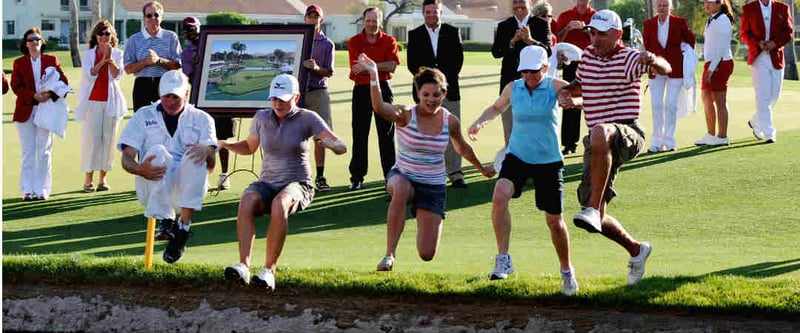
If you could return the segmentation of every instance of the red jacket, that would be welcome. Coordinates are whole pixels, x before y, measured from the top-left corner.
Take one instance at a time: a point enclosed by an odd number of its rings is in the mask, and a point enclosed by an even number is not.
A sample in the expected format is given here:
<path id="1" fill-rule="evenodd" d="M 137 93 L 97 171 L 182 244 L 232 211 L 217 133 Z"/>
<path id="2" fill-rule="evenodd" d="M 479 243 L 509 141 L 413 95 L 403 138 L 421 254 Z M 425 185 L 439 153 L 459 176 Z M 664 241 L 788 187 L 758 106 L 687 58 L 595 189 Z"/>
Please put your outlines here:
<path id="1" fill-rule="evenodd" d="M 24 122 L 28 120 L 32 113 L 33 107 L 39 103 L 34 98 L 36 91 L 31 61 L 29 55 L 25 55 L 14 60 L 11 78 L 11 88 L 17 96 L 16 103 L 12 121 L 16 122 Z M 45 54 L 41 54 L 41 68 L 42 74 L 47 67 L 54 66 L 60 74 L 61 79 L 64 83 L 69 84 L 61 68 L 59 60 L 54 56 Z"/>
<path id="2" fill-rule="evenodd" d="M 790 41 L 792 41 L 793 31 L 792 19 L 788 5 L 777 1 L 772 1 L 772 12 L 770 22 L 770 40 L 774 42 L 777 47 L 769 53 L 774 69 L 780 69 L 784 67 L 784 46 Z M 766 32 L 764 21 L 761 10 L 759 1 L 755 1 L 742 6 L 742 13 L 740 25 L 740 38 L 748 47 L 748 64 L 752 64 L 755 59 L 763 50 L 758 46 L 759 42 L 765 40 Z"/>
<path id="3" fill-rule="evenodd" d="M 674 15 L 669 15 L 669 30 L 666 45 L 666 49 L 662 47 L 658 40 L 658 15 L 643 22 L 643 41 L 645 50 L 653 53 L 666 59 L 672 68 L 672 72 L 667 76 L 671 78 L 683 78 L 683 54 L 681 50 L 681 42 L 689 43 L 693 48 L 695 44 L 695 36 L 689 29 L 685 19 Z"/>

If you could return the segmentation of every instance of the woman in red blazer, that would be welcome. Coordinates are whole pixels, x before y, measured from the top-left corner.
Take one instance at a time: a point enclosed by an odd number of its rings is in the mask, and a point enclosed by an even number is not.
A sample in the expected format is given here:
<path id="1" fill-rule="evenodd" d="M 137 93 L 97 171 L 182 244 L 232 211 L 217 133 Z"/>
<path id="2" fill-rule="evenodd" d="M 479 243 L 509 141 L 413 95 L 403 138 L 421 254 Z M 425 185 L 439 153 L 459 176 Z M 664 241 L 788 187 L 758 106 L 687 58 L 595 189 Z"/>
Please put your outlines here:
<path id="1" fill-rule="evenodd" d="M 14 61 L 11 79 L 11 88 L 17 97 L 16 104 L 12 120 L 16 123 L 21 149 L 21 168 L 20 187 L 23 194 L 23 200 L 44 200 L 49 197 L 52 183 L 51 174 L 51 166 L 52 132 L 46 129 L 35 126 L 32 120 L 40 102 L 59 98 L 52 92 L 40 90 L 40 78 L 47 67 L 55 67 L 59 73 L 62 81 L 67 84 L 67 79 L 61 69 L 59 60 L 54 56 L 42 54 L 45 44 L 40 29 L 35 27 L 25 32 L 18 48 L 23 55 Z"/>
<path id="2" fill-rule="evenodd" d="M 657 0 L 657 15 L 645 21 L 643 25 L 643 40 L 645 50 L 653 53 L 666 59 L 672 67 L 672 72 L 667 75 L 650 75 L 651 102 L 653 117 L 653 133 L 648 151 L 652 153 L 666 151 L 673 151 L 677 149 L 676 142 L 674 136 L 678 111 L 678 99 L 683 80 L 683 55 L 681 51 L 681 44 L 686 43 L 694 47 L 695 43 L 695 36 L 689 29 L 685 19 L 671 14 L 672 6 L 671 0 Z"/>

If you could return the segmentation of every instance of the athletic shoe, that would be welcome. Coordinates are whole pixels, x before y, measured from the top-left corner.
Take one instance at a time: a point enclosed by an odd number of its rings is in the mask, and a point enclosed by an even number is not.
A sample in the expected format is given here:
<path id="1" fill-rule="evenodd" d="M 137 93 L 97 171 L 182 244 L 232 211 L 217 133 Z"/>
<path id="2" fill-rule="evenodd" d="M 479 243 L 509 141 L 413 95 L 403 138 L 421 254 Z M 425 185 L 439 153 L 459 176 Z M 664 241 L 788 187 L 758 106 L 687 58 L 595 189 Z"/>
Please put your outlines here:
<path id="1" fill-rule="evenodd" d="M 328 191 L 332 188 L 327 184 L 326 178 L 324 177 L 318 177 L 316 180 L 315 185 L 317 190 L 320 191 Z"/>
<path id="2" fill-rule="evenodd" d="M 181 229 L 176 227 L 174 238 L 169 241 L 166 248 L 163 253 L 162 259 L 166 262 L 172 264 L 180 260 L 184 254 L 186 245 L 188 241 L 189 233 L 188 231 Z"/>
<path id="3" fill-rule="evenodd" d="M 351 181 L 351 185 L 349 186 L 349 190 L 353 191 L 356 190 L 361 190 L 363 186 L 363 181 Z"/>
<path id="4" fill-rule="evenodd" d="M 662 147 L 656 146 L 651 146 L 647 151 L 647 152 L 652 154 L 661 152 L 662 151 Z"/>
<path id="5" fill-rule="evenodd" d="M 25 193 L 23 196 L 23 201 L 33 201 L 33 195 L 32 197 L 31 193 Z"/>
<path id="6" fill-rule="evenodd" d="M 460 189 L 464 189 L 468 188 L 468 186 L 466 182 L 462 179 L 456 179 L 451 182 L 451 186 L 454 188 Z"/>
<path id="7" fill-rule="evenodd" d="M 392 271 L 393 266 L 394 262 L 394 258 L 391 256 L 385 256 L 380 262 L 377 267 L 377 271 Z"/>
<path id="8" fill-rule="evenodd" d="M 174 238 L 176 225 L 174 219 L 163 219 L 158 221 L 159 224 L 155 234 L 155 240 L 170 240 Z"/>
<path id="9" fill-rule="evenodd" d="M 575 295 L 578 291 L 579 287 L 574 275 L 574 269 L 571 269 L 569 274 L 564 274 L 566 273 L 561 272 L 562 282 L 562 294 L 567 296 L 571 296 Z"/>
<path id="10" fill-rule="evenodd" d="M 228 174 L 226 173 L 220 173 L 217 185 L 217 189 L 220 190 L 225 190 L 229 189 L 231 185 L 230 182 L 230 178 Z"/>
<path id="11" fill-rule="evenodd" d="M 92 183 L 88 183 L 90 184 L 86 184 L 83 186 L 83 190 L 86 194 L 87 193 L 95 192 L 96 190 L 96 189 Z"/>
<path id="12" fill-rule="evenodd" d="M 274 274 L 268 268 L 264 268 L 260 274 L 253 276 L 253 284 L 257 287 L 262 288 L 266 288 L 270 293 L 274 292 L 275 288 L 275 281 Z"/>
<path id="13" fill-rule="evenodd" d="M 489 278 L 492 280 L 506 279 L 510 273 L 514 273 L 514 270 L 510 255 L 508 254 L 498 254 L 495 258 L 495 267 Z"/>
<path id="14" fill-rule="evenodd" d="M 648 258 L 651 252 L 652 248 L 650 244 L 646 242 L 640 242 L 640 253 L 635 257 L 631 257 L 629 261 L 628 285 L 633 285 L 639 282 L 642 278 L 645 272 L 645 265 Z"/>
<path id="15" fill-rule="evenodd" d="M 718 137 L 716 138 L 717 142 L 713 145 L 718 146 L 728 146 L 730 143 L 730 141 L 728 137 L 722 138 Z"/>
<path id="16" fill-rule="evenodd" d="M 702 138 L 695 142 L 695 145 L 701 146 L 706 145 L 717 145 L 718 139 L 716 136 L 706 133 Z"/>
<path id="17" fill-rule="evenodd" d="M 226 280 L 234 282 L 241 285 L 248 285 L 250 282 L 250 272 L 248 268 L 242 263 L 238 263 L 235 265 L 226 267 L 224 271 L 224 275 Z"/>
<path id="18" fill-rule="evenodd" d="M 600 212 L 596 209 L 592 207 L 586 207 L 575 215 L 573 219 L 574 225 L 585 230 L 591 233 L 598 233 L 602 231 L 600 215 Z"/>
<path id="19" fill-rule="evenodd" d="M 110 188 L 107 183 L 103 182 L 101 183 L 99 183 L 96 189 L 96 191 L 100 192 L 103 191 L 109 191 L 110 189 Z"/>
<path id="20" fill-rule="evenodd" d="M 755 129 L 750 120 L 749 121 L 748 119 L 747 124 L 752 131 L 753 136 L 757 139 L 759 140 L 764 139 L 764 136 Z"/>
<path id="21" fill-rule="evenodd" d="M 764 142 L 767 144 L 772 144 L 776 142 L 776 139 L 768 139 Z"/>

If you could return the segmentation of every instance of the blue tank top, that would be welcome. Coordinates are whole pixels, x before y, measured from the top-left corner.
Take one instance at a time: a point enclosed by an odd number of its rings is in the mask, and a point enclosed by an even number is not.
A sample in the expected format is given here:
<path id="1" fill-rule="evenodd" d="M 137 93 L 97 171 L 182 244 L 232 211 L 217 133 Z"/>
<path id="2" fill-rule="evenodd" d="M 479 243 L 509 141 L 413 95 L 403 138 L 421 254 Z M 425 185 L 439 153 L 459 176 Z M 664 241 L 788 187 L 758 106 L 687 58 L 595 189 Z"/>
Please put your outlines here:
<path id="1" fill-rule="evenodd" d="M 559 147 L 558 129 L 559 115 L 557 104 L 558 95 L 553 86 L 553 78 L 546 76 L 531 94 L 526 87 L 524 78 L 514 80 L 510 100 L 512 105 L 513 127 L 509 140 L 508 151 L 526 163 L 531 164 L 544 164 L 556 162 L 563 160 Z"/>

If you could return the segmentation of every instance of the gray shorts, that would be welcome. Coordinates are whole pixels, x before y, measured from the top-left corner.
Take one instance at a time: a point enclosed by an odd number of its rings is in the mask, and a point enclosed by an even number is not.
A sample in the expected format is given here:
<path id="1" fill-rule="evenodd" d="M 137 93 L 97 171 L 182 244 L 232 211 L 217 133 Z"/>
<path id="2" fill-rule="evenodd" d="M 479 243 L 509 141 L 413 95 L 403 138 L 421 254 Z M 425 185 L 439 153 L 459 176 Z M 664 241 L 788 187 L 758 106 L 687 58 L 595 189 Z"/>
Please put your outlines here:
<path id="1" fill-rule="evenodd" d="M 414 190 L 414 196 L 411 200 L 410 205 L 412 217 L 416 217 L 416 209 L 424 209 L 432 212 L 438 215 L 445 220 L 446 191 L 446 185 L 444 184 L 437 185 L 414 182 L 406 177 L 409 182 Z M 394 176 L 401 176 L 405 177 L 399 170 L 392 168 L 387 175 L 387 181 Z"/>
<path id="2" fill-rule="evenodd" d="M 329 93 L 327 88 L 323 88 L 324 89 L 307 90 L 305 97 L 305 101 L 304 108 L 314 111 L 322 118 L 331 130 L 333 130 L 331 114 L 330 98 Z"/>
<path id="3" fill-rule="evenodd" d="M 609 203 L 617 194 L 613 187 L 616 176 L 622 164 L 631 160 L 637 156 L 645 147 L 645 132 L 635 120 L 627 124 L 617 123 L 613 124 L 617 130 L 611 142 L 612 158 L 612 164 L 608 181 L 603 198 L 606 203 Z M 587 207 L 591 191 L 590 185 L 591 153 L 591 145 L 590 136 L 588 135 L 583 138 L 584 151 L 583 160 L 583 174 L 581 182 L 577 190 L 578 200 L 582 207 Z"/>
<path id="4" fill-rule="evenodd" d="M 279 193 L 284 192 L 290 195 L 294 202 L 289 212 L 289 216 L 308 207 L 312 201 L 315 193 L 313 186 L 304 182 L 293 182 L 281 187 L 277 187 L 262 181 L 257 181 L 250 184 L 244 192 L 251 191 L 258 193 L 261 197 L 264 208 L 263 214 L 271 214 L 271 204 L 273 200 Z"/>

